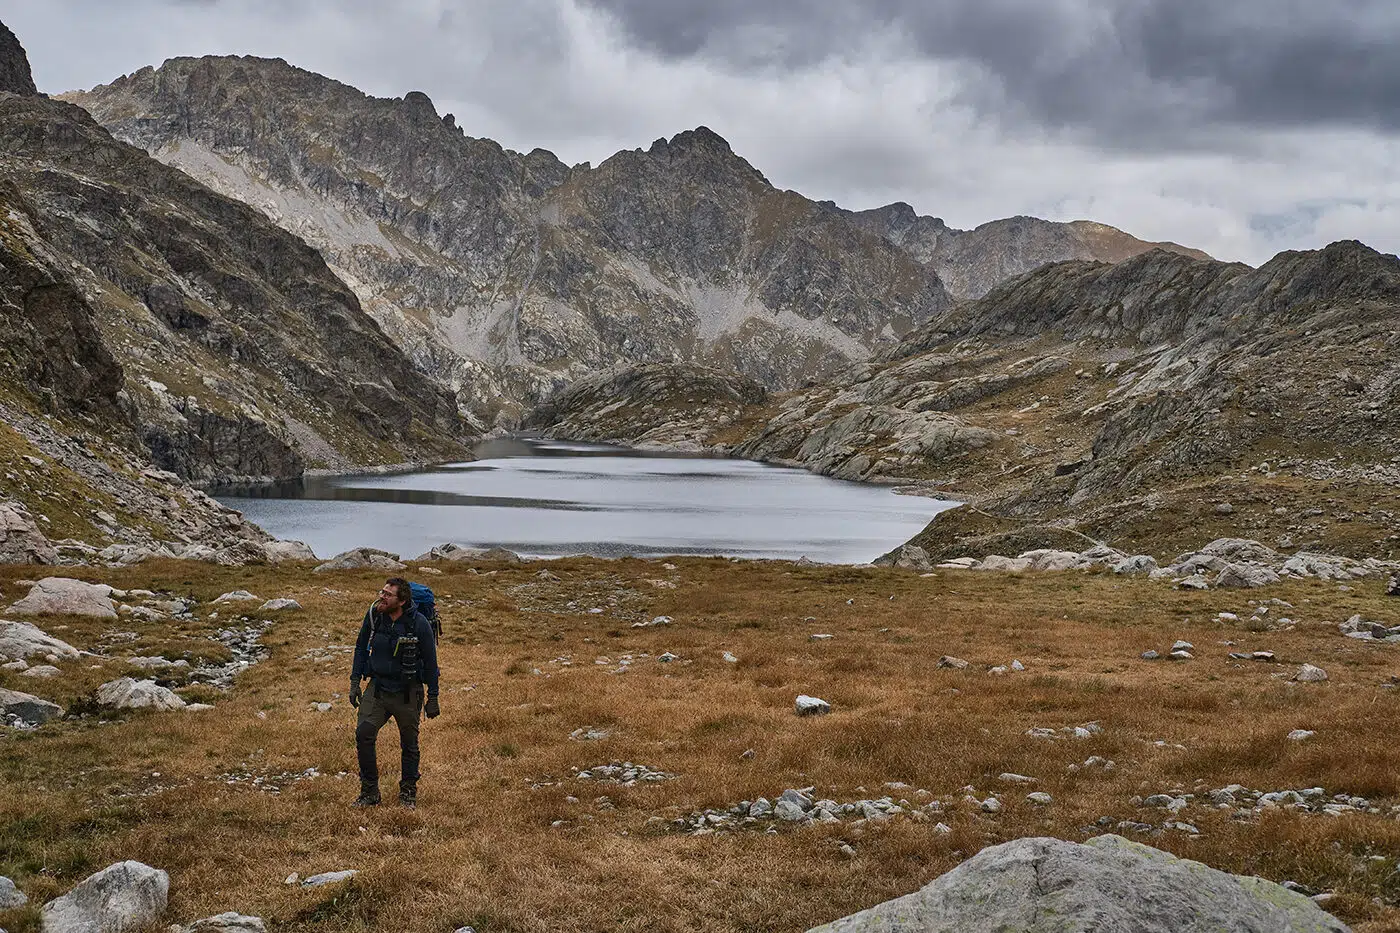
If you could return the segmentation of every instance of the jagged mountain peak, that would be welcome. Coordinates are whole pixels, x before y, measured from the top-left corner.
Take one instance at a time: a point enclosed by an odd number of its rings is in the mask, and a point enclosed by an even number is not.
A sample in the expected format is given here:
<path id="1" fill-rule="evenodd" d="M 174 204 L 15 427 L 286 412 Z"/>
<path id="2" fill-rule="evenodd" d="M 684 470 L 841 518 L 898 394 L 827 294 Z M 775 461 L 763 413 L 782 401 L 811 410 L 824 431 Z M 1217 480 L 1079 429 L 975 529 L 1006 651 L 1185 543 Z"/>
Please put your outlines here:
<path id="1" fill-rule="evenodd" d="M 4 23 L 0 22 L 0 91 L 27 96 L 37 95 L 38 91 L 33 79 L 27 53 L 17 37 Z"/>

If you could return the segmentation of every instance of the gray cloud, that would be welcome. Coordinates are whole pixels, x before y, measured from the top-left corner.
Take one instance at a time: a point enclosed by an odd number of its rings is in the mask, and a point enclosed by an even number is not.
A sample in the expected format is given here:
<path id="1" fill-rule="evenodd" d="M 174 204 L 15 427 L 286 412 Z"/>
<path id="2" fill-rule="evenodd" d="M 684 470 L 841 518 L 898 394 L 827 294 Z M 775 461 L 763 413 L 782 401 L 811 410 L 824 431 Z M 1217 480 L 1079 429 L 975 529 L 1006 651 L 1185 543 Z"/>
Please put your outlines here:
<path id="1" fill-rule="evenodd" d="M 1400 134 L 1393 133 L 1392 65 L 1374 52 L 1395 37 L 1400 8 L 1353 0 L 1306 6 L 1291 0 L 1118 0 L 841 0 L 513 0 L 5 0 L 1 17 L 28 48 L 41 91 L 92 86 L 176 55 L 247 54 L 278 57 L 385 98 L 423 89 L 468 132 L 522 151 L 544 146 L 568 162 L 593 161 L 705 123 L 777 185 L 858 210 L 900 200 L 963 228 L 1022 212 L 1054 220 L 1095 219 L 1148 239 L 1176 239 L 1225 258 L 1259 262 L 1281 249 L 1311 248 L 1352 236 L 1388 251 L 1400 250 Z"/>
<path id="2" fill-rule="evenodd" d="M 1123 146 L 1189 144 L 1218 127 L 1356 126 L 1391 132 L 1400 126 L 1400 57 L 1391 53 L 1400 39 L 1400 7 L 1391 0 L 1229 0 L 854 0 L 835 4 L 818 0 L 582 0 L 611 16 L 632 42 L 663 57 L 712 59 L 745 68 L 792 69 L 884 48 L 887 53 L 955 63 L 964 68 L 962 98 L 984 113 L 1029 120 L 1048 129 L 1079 131 L 1103 143 Z"/>

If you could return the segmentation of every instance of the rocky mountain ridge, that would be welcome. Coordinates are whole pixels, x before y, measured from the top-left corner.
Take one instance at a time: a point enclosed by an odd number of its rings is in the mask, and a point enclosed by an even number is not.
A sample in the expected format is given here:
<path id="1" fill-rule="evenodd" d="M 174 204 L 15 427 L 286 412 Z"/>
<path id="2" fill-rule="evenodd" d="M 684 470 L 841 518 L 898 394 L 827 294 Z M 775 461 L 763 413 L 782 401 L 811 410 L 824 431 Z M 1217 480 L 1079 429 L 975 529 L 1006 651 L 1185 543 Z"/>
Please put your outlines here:
<path id="1" fill-rule="evenodd" d="M 468 135 L 419 91 L 386 101 L 276 60 L 249 58 L 174 59 L 68 98 L 88 109 L 113 133 L 229 195 L 244 200 L 316 246 L 386 330 L 407 347 L 422 370 L 458 392 L 459 402 L 485 422 L 513 419 L 549 392 L 580 376 L 614 365 L 686 362 L 735 372 L 775 390 L 791 390 L 867 356 L 951 306 L 942 276 L 953 276 L 960 295 L 1036 262 L 1086 255 L 1112 259 L 1073 226 L 1020 219 L 963 234 L 924 217 L 907 224 L 903 205 L 857 215 L 777 188 L 714 133 L 703 127 L 613 156 L 598 166 L 565 166 L 543 149 L 522 155 Z M 1147 245 L 1120 233 L 1112 248 L 1123 254 Z M 937 244 L 923 231 L 938 227 Z"/>
<path id="2" fill-rule="evenodd" d="M 820 387 L 755 405 L 708 435 L 709 444 L 740 456 L 791 464 L 848 479 L 914 483 L 924 492 L 972 504 L 940 515 L 916 541 L 936 559 L 1083 546 L 1096 540 L 1133 552 L 1172 554 L 1194 548 L 1204 536 L 1259 538 L 1285 552 L 1314 551 L 1393 559 L 1400 550 L 1400 433 L 1397 311 L 1400 307 L 1400 261 L 1355 242 L 1339 242 L 1319 251 L 1284 252 L 1258 269 L 1155 250 L 1115 265 L 1078 260 L 1049 265 L 1006 282 L 981 299 L 959 303 L 869 362 L 854 365 Z M 645 429 L 664 434 L 667 413 L 657 411 Z M 589 415 L 572 410 L 570 423 L 588 422 Z"/>
<path id="3" fill-rule="evenodd" d="M 227 542 L 226 529 L 256 542 L 267 538 L 258 529 L 238 530 L 235 515 L 205 497 L 184 495 L 180 481 L 210 482 L 237 477 L 295 477 L 308 465 L 340 468 L 460 454 L 467 431 L 450 398 L 415 369 L 311 248 L 238 201 L 227 199 L 109 135 L 80 107 L 33 94 L 0 93 L 0 368 L 6 376 L 0 395 L 8 428 L 0 440 L 0 456 L 14 465 L 2 488 L 13 506 L 75 538 L 98 543 Z M 5 74 L 29 73 L 18 41 L 0 51 Z"/>

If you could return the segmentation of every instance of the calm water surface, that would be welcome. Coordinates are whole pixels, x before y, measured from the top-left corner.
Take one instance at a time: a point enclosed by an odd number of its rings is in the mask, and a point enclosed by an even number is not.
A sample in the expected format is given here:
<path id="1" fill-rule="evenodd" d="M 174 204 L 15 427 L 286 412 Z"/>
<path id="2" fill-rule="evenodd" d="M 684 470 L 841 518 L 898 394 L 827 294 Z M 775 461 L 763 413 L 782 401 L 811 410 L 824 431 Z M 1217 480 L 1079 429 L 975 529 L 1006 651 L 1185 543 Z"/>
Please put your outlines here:
<path id="1" fill-rule="evenodd" d="M 476 450 L 479 460 L 395 475 L 314 477 L 293 483 L 217 490 L 214 495 L 278 537 L 305 541 L 323 558 L 357 546 L 374 546 L 411 558 L 444 541 L 470 546 L 501 546 L 531 557 L 590 554 L 598 556 L 696 554 L 856 563 L 869 561 L 920 531 L 934 514 L 954 504 L 741 460 L 648 455 L 622 448 L 549 441 L 502 440 L 486 442 Z"/>

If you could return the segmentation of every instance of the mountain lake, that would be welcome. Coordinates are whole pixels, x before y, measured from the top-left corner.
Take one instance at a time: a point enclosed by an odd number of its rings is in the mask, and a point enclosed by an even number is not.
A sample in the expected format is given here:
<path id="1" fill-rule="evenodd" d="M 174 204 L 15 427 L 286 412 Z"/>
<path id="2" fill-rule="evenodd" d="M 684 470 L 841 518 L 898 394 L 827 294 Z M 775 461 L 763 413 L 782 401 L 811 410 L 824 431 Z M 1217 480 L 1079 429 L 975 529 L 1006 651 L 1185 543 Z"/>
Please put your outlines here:
<path id="1" fill-rule="evenodd" d="M 934 515 L 958 503 L 892 492 L 889 487 L 831 479 L 799 470 L 734 459 L 655 453 L 602 445 L 514 438 L 485 441 L 474 450 L 477 460 L 400 473 L 317 476 L 276 484 L 220 487 L 211 494 L 279 538 L 304 541 L 323 559 L 359 545 L 380 548 L 410 559 L 445 541 L 472 547 L 505 547 L 524 556 L 547 557 L 580 554 L 607 556 L 719 555 L 746 558 L 799 559 L 833 563 L 866 563 L 917 534 Z"/>

